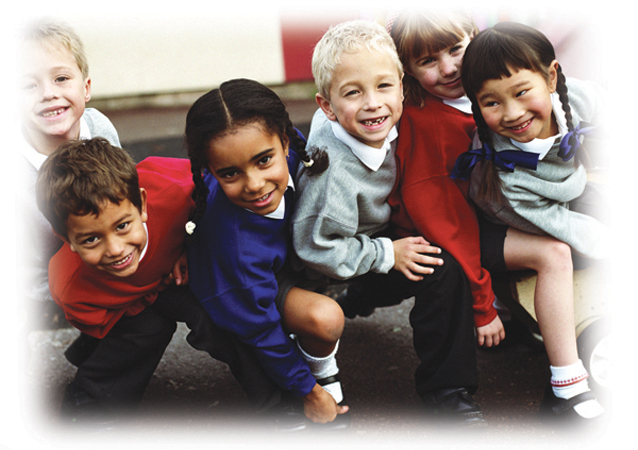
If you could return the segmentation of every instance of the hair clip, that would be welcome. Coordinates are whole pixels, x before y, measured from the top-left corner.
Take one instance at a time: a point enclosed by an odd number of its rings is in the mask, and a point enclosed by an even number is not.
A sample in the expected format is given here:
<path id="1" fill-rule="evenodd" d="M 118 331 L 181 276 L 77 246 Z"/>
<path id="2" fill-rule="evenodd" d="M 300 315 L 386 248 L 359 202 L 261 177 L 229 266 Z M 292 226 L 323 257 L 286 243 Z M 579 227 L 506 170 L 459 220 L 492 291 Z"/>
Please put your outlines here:
<path id="1" fill-rule="evenodd" d="M 190 221 L 188 221 L 185 226 L 185 231 L 186 229 L 187 234 L 192 235 L 196 227 L 196 225 L 194 222 Z"/>
<path id="2" fill-rule="evenodd" d="M 311 168 L 314 163 L 314 161 L 315 160 L 311 159 L 308 161 L 302 161 L 303 165 L 307 168 Z"/>

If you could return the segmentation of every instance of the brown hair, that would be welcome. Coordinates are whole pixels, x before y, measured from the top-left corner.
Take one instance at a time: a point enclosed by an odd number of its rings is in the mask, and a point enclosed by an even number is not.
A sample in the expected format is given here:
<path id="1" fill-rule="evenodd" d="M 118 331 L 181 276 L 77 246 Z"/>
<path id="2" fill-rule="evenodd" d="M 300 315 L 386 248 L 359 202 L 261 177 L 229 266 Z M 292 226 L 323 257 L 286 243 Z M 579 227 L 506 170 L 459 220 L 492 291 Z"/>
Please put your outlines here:
<path id="1" fill-rule="evenodd" d="M 39 171 L 36 186 L 36 198 L 37 206 L 50 223 L 56 233 L 67 237 L 66 221 L 70 215 L 100 214 L 101 210 L 107 202 L 118 204 L 126 198 L 141 212 L 142 202 L 135 162 L 125 150 L 111 145 L 105 138 L 96 138 L 88 140 L 73 140 L 65 142 L 51 155 L 46 159 Z"/>
<path id="2" fill-rule="evenodd" d="M 404 68 L 410 67 L 410 61 L 425 54 L 433 54 L 456 44 L 468 36 L 475 36 L 478 32 L 478 28 L 470 15 L 464 11 L 427 11 L 409 10 L 399 14 L 391 26 L 390 33 L 395 43 L 400 58 Z M 405 100 L 416 105 L 422 105 L 423 101 L 424 90 L 415 78 L 406 73 L 403 81 Z"/>

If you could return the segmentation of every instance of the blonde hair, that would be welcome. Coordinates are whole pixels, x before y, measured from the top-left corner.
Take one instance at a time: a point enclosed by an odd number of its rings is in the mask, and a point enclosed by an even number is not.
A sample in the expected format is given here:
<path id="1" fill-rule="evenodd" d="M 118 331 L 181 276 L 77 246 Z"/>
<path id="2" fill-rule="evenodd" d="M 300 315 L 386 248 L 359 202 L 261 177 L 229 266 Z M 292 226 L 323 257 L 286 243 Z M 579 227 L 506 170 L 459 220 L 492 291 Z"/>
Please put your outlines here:
<path id="1" fill-rule="evenodd" d="M 387 31 L 379 23 L 362 20 L 354 20 L 339 24 L 330 28 L 316 45 L 312 56 L 312 71 L 319 94 L 329 100 L 329 93 L 333 75 L 343 53 L 355 53 L 363 48 L 387 53 L 396 65 L 400 76 L 403 76 L 403 66 L 397 53 L 395 45 Z"/>
<path id="2" fill-rule="evenodd" d="M 88 63 L 82 42 L 77 34 L 71 27 L 64 23 L 47 19 L 43 19 L 29 24 L 24 29 L 21 36 L 23 42 L 51 43 L 60 45 L 69 51 L 73 56 L 84 78 L 88 78 L 89 74 L 89 70 Z"/>
<path id="3" fill-rule="evenodd" d="M 405 67 L 409 67 L 410 61 L 420 58 L 423 54 L 433 54 L 456 44 L 468 36 L 472 37 L 477 34 L 479 30 L 471 16 L 464 10 L 434 10 L 430 11 L 416 10 L 407 10 L 400 13 L 389 27 L 391 35 L 402 63 Z M 404 78 L 404 94 L 407 101 L 417 105 L 422 105 L 424 90 L 416 79 L 408 74 Z"/>

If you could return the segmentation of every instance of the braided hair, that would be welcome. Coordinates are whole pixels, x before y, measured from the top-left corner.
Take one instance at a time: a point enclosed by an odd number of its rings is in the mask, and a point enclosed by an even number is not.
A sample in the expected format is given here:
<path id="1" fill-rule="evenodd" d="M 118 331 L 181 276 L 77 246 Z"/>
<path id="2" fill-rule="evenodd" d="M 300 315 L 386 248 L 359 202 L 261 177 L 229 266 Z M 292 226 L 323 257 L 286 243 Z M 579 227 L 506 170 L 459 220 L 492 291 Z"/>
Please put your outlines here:
<path id="1" fill-rule="evenodd" d="M 540 73 L 549 83 L 549 68 L 556 58 L 553 46 L 544 34 L 527 25 L 510 22 L 502 22 L 479 33 L 468 46 L 465 53 L 461 70 L 464 89 L 472 104 L 472 109 L 479 137 L 483 143 L 493 147 L 492 135 L 482 115 L 476 96 L 487 80 L 498 79 L 512 76 L 511 71 L 528 70 Z M 503 202 L 500 179 L 496 166 L 490 161 L 483 161 L 485 165 L 478 194 L 478 199 L 499 203 Z M 574 128 L 565 77 L 559 64 L 557 70 L 557 84 L 556 89 L 565 115 L 568 131 L 572 132 Z"/>
<path id="2" fill-rule="evenodd" d="M 257 82 L 247 79 L 235 79 L 222 83 L 219 88 L 210 91 L 199 98 L 192 106 L 186 116 L 185 143 L 191 163 L 191 168 L 195 189 L 193 195 L 196 207 L 192 222 L 196 222 L 203 216 L 209 192 L 203 178 L 203 173 L 208 167 L 208 149 L 211 141 L 238 128 L 256 122 L 262 125 L 268 132 L 278 136 L 283 144 L 290 143 L 306 166 L 310 166 L 308 170 L 314 173 L 324 170 L 326 165 L 321 159 L 313 161 L 306 151 L 306 143 L 293 126 L 284 104 L 274 91 Z"/>

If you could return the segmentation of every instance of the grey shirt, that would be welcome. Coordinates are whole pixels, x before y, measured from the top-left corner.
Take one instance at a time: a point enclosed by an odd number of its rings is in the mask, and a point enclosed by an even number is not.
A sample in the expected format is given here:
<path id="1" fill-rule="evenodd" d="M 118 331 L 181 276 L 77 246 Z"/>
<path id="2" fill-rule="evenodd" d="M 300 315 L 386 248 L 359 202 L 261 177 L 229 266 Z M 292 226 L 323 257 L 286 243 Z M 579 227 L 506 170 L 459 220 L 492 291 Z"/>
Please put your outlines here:
<path id="1" fill-rule="evenodd" d="M 552 145 L 548 152 L 539 162 L 536 170 L 517 167 L 513 173 L 498 169 L 503 189 L 503 193 L 507 201 L 505 205 L 501 206 L 477 200 L 478 187 L 485 164 L 481 163 L 476 166 L 471 177 L 470 196 L 492 221 L 505 224 L 533 234 L 550 235 L 570 245 L 576 253 L 589 258 L 600 259 L 608 257 L 610 231 L 608 227 L 592 216 L 575 211 L 570 205 L 584 193 L 587 185 L 587 173 L 583 166 L 576 163 L 574 158 L 565 162 L 557 155 L 563 132 Z M 600 122 L 600 92 L 595 85 L 576 80 L 568 79 L 567 84 L 574 127 L 582 121 L 595 125 Z M 492 133 L 495 151 L 520 150 L 512 141 L 502 136 Z M 559 102 L 555 102 L 554 113 L 559 122 L 559 129 L 564 116 Z"/>

